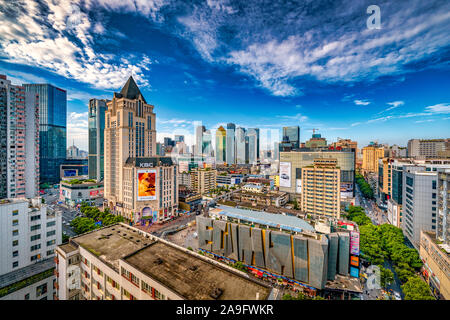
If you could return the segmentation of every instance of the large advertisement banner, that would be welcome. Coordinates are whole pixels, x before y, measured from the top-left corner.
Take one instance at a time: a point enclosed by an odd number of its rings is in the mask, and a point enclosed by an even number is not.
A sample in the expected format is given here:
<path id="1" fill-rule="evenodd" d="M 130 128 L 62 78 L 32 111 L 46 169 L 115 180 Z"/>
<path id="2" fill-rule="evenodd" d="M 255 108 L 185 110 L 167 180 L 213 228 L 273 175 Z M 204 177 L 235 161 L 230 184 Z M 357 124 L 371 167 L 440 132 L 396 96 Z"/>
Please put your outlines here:
<path id="1" fill-rule="evenodd" d="M 300 179 L 296 179 L 296 193 L 301 194 L 302 192 L 302 180 Z"/>
<path id="2" fill-rule="evenodd" d="M 359 256 L 360 249 L 359 246 L 360 240 L 359 233 L 355 231 L 351 231 L 353 232 L 350 232 L 350 254 L 352 255 Z"/>
<path id="3" fill-rule="evenodd" d="M 291 186 L 291 163 L 289 162 L 280 162 L 280 180 L 280 187 L 286 187 L 290 188 Z"/>
<path id="4" fill-rule="evenodd" d="M 156 170 L 154 169 L 137 170 L 137 201 L 156 200 Z"/>

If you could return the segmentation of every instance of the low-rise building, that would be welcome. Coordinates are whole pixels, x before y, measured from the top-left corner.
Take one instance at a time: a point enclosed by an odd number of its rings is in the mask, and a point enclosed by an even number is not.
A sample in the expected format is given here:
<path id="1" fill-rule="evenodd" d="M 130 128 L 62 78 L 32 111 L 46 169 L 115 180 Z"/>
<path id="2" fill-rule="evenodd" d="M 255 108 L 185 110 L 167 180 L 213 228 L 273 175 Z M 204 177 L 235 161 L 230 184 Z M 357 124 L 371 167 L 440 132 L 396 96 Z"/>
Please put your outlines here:
<path id="1" fill-rule="evenodd" d="M 450 247 L 448 244 L 444 244 L 436 238 L 436 234 L 432 232 L 421 231 L 420 236 L 420 256 L 424 264 L 423 269 L 423 274 L 429 285 L 434 295 L 438 298 L 448 300 L 450 299 L 450 261 L 449 257 Z"/>
<path id="2" fill-rule="evenodd" d="M 61 181 L 60 186 L 60 193 L 59 200 L 69 206 L 73 207 L 84 202 L 91 204 L 100 205 L 103 201 L 104 189 L 103 182 L 98 182 L 95 180 L 88 180 L 71 179 Z"/>
<path id="3" fill-rule="evenodd" d="M 244 188 L 240 191 L 236 191 L 231 194 L 231 200 L 240 203 L 249 203 L 253 206 L 268 206 L 281 207 L 285 205 L 288 201 L 289 197 L 288 193 L 284 192 L 274 191 L 262 191 L 254 192 L 253 189 L 244 189 Z"/>
<path id="4" fill-rule="evenodd" d="M 58 299 L 109 300 L 240 300 L 265 300 L 272 296 L 270 287 L 255 281 L 239 271 L 196 253 L 122 223 L 109 226 L 71 239 L 69 243 L 57 248 Z"/>

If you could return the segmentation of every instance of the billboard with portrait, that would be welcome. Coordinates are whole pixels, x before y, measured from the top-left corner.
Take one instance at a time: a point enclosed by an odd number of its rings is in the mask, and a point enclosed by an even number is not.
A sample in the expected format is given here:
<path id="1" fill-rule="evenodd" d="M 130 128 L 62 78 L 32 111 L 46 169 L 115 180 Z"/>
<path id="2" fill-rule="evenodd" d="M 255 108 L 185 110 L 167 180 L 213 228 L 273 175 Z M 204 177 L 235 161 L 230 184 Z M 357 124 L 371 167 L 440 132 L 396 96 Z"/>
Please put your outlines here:
<path id="1" fill-rule="evenodd" d="M 360 241 L 359 232 L 353 231 L 351 232 L 350 233 L 350 254 L 352 255 L 359 256 L 360 249 L 359 247 Z"/>
<path id="2" fill-rule="evenodd" d="M 289 162 L 280 162 L 279 179 L 280 183 L 280 187 L 285 187 L 290 188 L 291 186 L 291 163 Z"/>
<path id="3" fill-rule="evenodd" d="M 140 170 L 137 170 L 137 201 L 141 201 L 156 200 L 156 169 L 144 169 Z"/>

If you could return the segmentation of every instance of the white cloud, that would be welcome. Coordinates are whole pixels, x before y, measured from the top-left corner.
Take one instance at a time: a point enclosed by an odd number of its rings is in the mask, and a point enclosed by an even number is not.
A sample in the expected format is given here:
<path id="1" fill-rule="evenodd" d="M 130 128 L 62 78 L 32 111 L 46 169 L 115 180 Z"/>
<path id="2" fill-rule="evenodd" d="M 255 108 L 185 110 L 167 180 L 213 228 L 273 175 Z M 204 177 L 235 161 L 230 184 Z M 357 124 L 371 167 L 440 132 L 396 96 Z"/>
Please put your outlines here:
<path id="1" fill-rule="evenodd" d="M 369 101 L 361 100 L 354 100 L 354 104 L 357 105 L 362 105 L 366 106 L 364 105 L 369 105 L 370 103 Z"/>
<path id="2" fill-rule="evenodd" d="M 78 147 L 83 150 L 88 151 L 88 112 L 80 113 L 74 112 L 68 113 L 67 122 L 67 141 L 69 146 L 73 143 Z"/>
<path id="3" fill-rule="evenodd" d="M 421 123 L 432 122 L 436 121 L 433 119 L 430 119 L 426 120 L 418 120 L 414 122 L 416 123 Z"/>
<path id="4" fill-rule="evenodd" d="M 435 114 L 446 114 L 450 113 L 450 103 L 442 103 L 434 105 L 430 106 L 428 106 L 424 109 L 428 112 Z"/>

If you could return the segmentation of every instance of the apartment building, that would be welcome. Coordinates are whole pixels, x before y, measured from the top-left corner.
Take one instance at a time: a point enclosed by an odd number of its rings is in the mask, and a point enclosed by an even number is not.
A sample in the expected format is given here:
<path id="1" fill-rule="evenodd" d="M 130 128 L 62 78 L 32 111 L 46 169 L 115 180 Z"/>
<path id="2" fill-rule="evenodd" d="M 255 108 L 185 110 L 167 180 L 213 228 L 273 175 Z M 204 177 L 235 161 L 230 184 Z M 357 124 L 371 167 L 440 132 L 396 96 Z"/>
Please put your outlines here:
<path id="1" fill-rule="evenodd" d="M 362 151 L 363 159 L 362 166 L 361 171 L 362 169 L 363 174 L 373 173 L 377 173 L 378 171 L 378 161 L 379 159 L 384 157 L 384 152 L 385 154 L 384 148 L 383 146 L 375 144 L 370 144 L 370 145 L 363 148 Z"/>
<path id="2" fill-rule="evenodd" d="M 300 197 L 302 188 L 302 168 L 313 165 L 315 159 L 336 159 L 337 163 L 336 165 L 340 170 L 340 184 L 341 197 L 354 197 L 355 171 L 355 160 L 354 151 L 351 149 L 333 150 L 315 149 L 316 150 L 303 148 L 296 151 L 284 152 L 280 152 L 280 161 L 279 190 L 290 194 L 290 198 L 292 201 L 295 196 Z"/>
<path id="3" fill-rule="evenodd" d="M 421 259 L 424 263 L 423 270 L 423 275 L 429 285 L 431 290 L 438 299 L 450 300 L 450 259 L 449 255 L 450 251 L 450 246 L 447 244 L 442 244 L 436 237 L 436 233 L 421 231 L 420 238 L 420 246 L 419 251 Z"/>
<path id="4" fill-rule="evenodd" d="M 0 199 L 7 198 L 30 198 L 38 196 L 39 179 L 39 95 L 30 92 L 26 92 L 23 86 L 12 85 L 5 75 L 0 75 Z"/>
<path id="5" fill-rule="evenodd" d="M 76 299 L 89 300 L 220 300 L 264 300 L 271 297 L 271 288 L 252 280 L 245 274 L 213 260 L 127 225 L 120 223 L 72 238 L 69 243 L 57 247 L 57 299 L 62 300 Z"/>
<path id="6" fill-rule="evenodd" d="M 19 199 L 0 199 L 0 299 L 18 299 L 23 300 L 46 299 L 53 299 L 53 274 L 54 264 L 53 260 L 56 246 L 60 244 L 62 240 L 61 213 L 41 203 L 40 198 L 30 199 L 31 200 Z"/>
<path id="7" fill-rule="evenodd" d="M 195 168 L 190 171 L 191 179 L 191 189 L 199 194 L 203 194 L 208 193 L 213 189 L 215 189 L 217 185 L 216 180 L 217 170 L 213 170 L 208 168 L 203 169 Z"/>
<path id="8" fill-rule="evenodd" d="M 340 170 L 337 166 L 337 159 L 315 159 L 313 166 L 303 167 L 302 170 L 302 184 L 301 209 L 305 212 L 315 214 L 330 216 L 339 219 L 340 215 Z"/>

